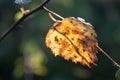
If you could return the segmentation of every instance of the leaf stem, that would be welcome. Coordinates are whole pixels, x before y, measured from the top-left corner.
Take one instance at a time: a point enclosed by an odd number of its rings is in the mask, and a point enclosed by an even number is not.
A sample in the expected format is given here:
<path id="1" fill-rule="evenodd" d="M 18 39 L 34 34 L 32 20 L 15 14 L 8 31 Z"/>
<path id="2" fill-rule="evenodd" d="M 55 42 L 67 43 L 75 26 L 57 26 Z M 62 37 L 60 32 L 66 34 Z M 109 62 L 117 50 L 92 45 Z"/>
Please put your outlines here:
<path id="1" fill-rule="evenodd" d="M 49 13 L 50 13 L 56 16 L 61 19 L 65 19 L 63 17 L 54 12 L 50 10 L 44 6 L 43 5 L 43 9 Z M 51 15 L 50 16 L 51 18 Z"/>

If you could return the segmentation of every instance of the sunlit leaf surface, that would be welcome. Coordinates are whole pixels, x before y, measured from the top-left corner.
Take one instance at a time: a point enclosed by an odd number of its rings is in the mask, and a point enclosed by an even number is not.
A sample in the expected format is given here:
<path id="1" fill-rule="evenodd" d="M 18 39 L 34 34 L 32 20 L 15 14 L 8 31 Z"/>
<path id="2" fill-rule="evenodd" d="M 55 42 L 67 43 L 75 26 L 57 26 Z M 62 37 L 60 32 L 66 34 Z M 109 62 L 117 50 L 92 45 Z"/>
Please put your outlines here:
<path id="1" fill-rule="evenodd" d="M 89 23 L 85 22 L 85 20 L 81 18 L 78 17 L 77 19 L 72 17 L 68 18 L 65 18 L 65 19 L 61 21 L 55 22 L 49 31 L 46 37 L 46 46 L 50 48 L 51 48 L 52 51 L 55 56 L 60 55 L 58 56 L 62 56 L 64 59 L 69 60 L 73 60 L 71 61 L 76 63 L 79 62 L 83 65 L 85 65 L 89 67 L 93 66 L 91 65 L 96 65 L 95 62 L 97 60 L 96 53 L 97 49 L 96 51 L 96 46 L 97 42 L 96 37 L 97 36 L 94 30 L 93 31 L 93 26 Z"/>

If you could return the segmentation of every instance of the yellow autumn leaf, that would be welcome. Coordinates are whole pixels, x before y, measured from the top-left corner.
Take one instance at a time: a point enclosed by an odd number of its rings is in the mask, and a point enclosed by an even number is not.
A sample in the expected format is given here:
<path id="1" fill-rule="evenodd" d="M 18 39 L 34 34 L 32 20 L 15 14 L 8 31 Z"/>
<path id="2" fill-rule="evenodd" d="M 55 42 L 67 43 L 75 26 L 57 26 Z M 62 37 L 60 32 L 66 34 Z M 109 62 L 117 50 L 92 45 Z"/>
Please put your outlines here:
<path id="1" fill-rule="evenodd" d="M 59 21 L 55 22 L 51 28 L 48 32 L 46 38 L 46 46 L 50 48 L 55 56 L 60 55 L 58 56 L 62 56 L 64 59 L 69 60 L 73 60 L 71 61 L 76 63 L 79 62 L 83 65 L 85 65 L 89 67 L 89 68 L 93 65 L 95 65 L 96 67 L 96 65 L 95 61 L 97 60 L 96 53 L 97 52 L 96 48 L 97 42 L 96 38 L 97 36 L 94 30 L 92 25 L 89 23 L 85 22 L 85 20 L 81 18 L 76 18 L 78 19 L 72 17 L 66 18 L 61 21 Z"/>

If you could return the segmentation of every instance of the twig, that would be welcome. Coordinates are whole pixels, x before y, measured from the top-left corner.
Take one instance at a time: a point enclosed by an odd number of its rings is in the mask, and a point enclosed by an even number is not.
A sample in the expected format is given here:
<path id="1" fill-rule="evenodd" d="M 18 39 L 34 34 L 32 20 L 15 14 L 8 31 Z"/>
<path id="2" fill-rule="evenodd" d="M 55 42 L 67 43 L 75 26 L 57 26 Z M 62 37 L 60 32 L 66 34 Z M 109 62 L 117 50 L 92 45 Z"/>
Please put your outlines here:
<path id="1" fill-rule="evenodd" d="M 44 6 L 43 5 L 43 9 L 49 13 L 50 13 L 60 18 L 61 19 L 65 19 L 63 17 L 54 12 L 50 10 Z M 51 16 L 50 15 L 50 17 L 51 17 Z"/>
<path id="2" fill-rule="evenodd" d="M 53 17 L 51 13 L 48 13 L 50 18 L 51 18 L 54 22 L 59 21 L 57 20 Z"/>
<path id="3" fill-rule="evenodd" d="M 46 0 L 44 1 L 38 6 L 32 10 L 28 13 L 26 14 L 22 17 L 16 22 L 11 26 L 10 27 L 7 31 L 2 34 L 0 38 L 0 42 L 11 32 L 18 26 L 16 25 L 18 25 L 25 19 L 29 16 L 36 12 L 40 9 L 43 9 L 43 5 L 44 6 L 51 0 Z"/>
<path id="4" fill-rule="evenodd" d="M 114 65 L 115 66 L 119 68 L 120 68 L 120 65 L 109 56 L 103 49 L 98 46 L 100 45 L 95 46 L 97 47 L 99 51 L 100 51 L 111 61 Z"/>

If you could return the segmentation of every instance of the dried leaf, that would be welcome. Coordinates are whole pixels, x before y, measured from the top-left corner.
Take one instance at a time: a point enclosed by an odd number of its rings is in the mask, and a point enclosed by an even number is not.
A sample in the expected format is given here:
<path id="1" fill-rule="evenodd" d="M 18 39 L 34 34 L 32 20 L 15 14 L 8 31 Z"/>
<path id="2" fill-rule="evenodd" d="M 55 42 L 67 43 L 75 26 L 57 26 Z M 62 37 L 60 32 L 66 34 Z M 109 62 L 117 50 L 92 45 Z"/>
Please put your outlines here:
<path id="1" fill-rule="evenodd" d="M 72 17 L 66 18 L 61 21 L 59 21 L 55 22 L 51 28 L 48 32 L 46 38 L 46 46 L 50 48 L 55 56 L 60 55 L 58 56 L 62 56 L 64 59 L 69 60 L 73 60 L 71 61 L 76 63 L 79 62 L 83 65 L 88 66 L 89 68 L 93 65 L 95 65 L 96 67 L 96 65 L 95 61 L 97 60 L 96 53 L 97 52 L 96 48 L 97 42 L 96 38 L 97 36 L 94 30 L 93 31 L 93 26 L 89 23 L 85 22 L 85 20 L 81 18 L 76 18 L 78 19 Z"/>

